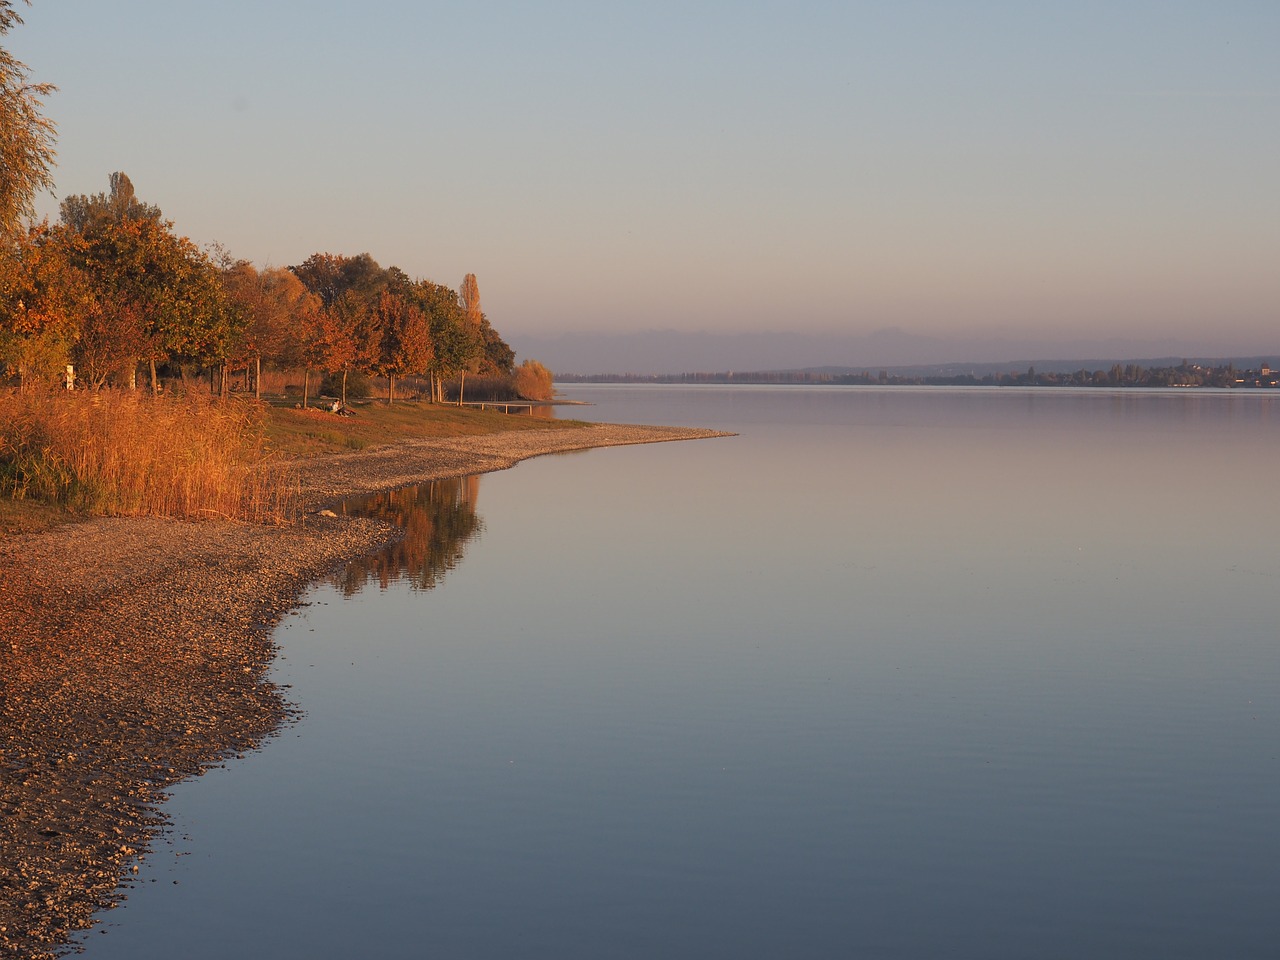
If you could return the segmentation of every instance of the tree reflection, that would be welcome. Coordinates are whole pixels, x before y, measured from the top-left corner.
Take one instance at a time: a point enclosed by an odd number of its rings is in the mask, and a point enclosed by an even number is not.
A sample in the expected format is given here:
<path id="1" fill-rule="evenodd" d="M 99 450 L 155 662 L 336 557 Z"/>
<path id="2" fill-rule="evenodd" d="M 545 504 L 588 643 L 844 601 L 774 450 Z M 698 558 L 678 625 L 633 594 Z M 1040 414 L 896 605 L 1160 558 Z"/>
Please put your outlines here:
<path id="1" fill-rule="evenodd" d="M 465 545 L 482 530 L 483 523 L 475 511 L 480 479 L 478 475 L 437 481 L 347 500 L 342 507 L 344 514 L 376 519 L 391 523 L 405 530 L 403 539 L 379 552 L 349 563 L 332 580 L 347 597 L 356 594 L 371 580 L 376 580 L 382 588 L 402 578 L 410 581 L 415 588 L 426 590 L 435 587 L 462 559 Z"/>

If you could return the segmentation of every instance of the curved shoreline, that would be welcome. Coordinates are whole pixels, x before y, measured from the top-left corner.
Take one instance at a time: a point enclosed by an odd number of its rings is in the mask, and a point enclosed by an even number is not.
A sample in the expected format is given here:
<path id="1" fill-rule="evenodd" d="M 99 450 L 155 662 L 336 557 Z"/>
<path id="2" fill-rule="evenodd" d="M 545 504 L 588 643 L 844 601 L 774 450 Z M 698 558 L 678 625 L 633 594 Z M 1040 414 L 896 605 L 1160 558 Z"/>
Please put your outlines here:
<path id="1" fill-rule="evenodd" d="M 282 690 L 264 678 L 275 652 L 269 631 L 307 586 L 343 562 L 367 554 L 395 535 L 375 521 L 310 514 L 292 527 L 262 527 L 228 522 L 188 523 L 152 518 L 100 518 L 0 540 L 0 758 L 0 957 L 51 957 L 62 953 L 77 931 L 90 927 L 95 912 L 125 897 L 132 863 L 146 854 L 164 818 L 158 807 L 168 787 L 259 744 L 274 733 L 291 710 Z M 711 430 L 594 424 L 556 429 L 413 441 L 300 463 L 303 499 L 311 512 L 347 496 L 429 480 L 499 470 L 538 455 L 608 446 L 727 436 Z"/>

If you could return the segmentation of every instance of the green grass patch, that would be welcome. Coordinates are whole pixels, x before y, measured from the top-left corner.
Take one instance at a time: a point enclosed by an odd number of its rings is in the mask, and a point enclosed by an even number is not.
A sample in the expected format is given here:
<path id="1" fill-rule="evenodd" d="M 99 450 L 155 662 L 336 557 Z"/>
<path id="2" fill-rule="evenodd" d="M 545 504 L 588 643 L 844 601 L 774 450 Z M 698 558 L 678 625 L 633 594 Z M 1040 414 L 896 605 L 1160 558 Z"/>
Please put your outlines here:
<path id="1" fill-rule="evenodd" d="M 555 429 L 586 426 L 580 421 L 550 419 L 409 400 L 389 404 L 377 399 L 352 402 L 353 416 L 340 416 L 323 409 L 311 408 L 305 410 L 281 403 L 267 407 L 265 435 L 272 450 L 279 455 L 308 457 L 366 449 L 410 439 L 459 437 L 514 431 Z"/>
<path id="2" fill-rule="evenodd" d="M 80 515 L 70 513 L 59 506 L 35 501 L 0 498 L 0 538 L 23 534 L 43 532 L 65 523 L 80 520 Z"/>

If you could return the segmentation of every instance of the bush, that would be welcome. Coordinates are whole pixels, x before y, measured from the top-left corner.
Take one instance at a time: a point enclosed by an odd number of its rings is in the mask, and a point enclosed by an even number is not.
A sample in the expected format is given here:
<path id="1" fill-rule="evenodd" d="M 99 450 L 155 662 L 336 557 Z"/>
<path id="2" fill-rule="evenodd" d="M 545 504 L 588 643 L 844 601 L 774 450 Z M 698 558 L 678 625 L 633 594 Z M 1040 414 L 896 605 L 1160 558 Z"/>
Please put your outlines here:
<path id="1" fill-rule="evenodd" d="M 373 382 L 367 375 L 360 371 L 352 370 L 347 374 L 346 393 L 348 399 L 365 399 L 373 396 Z M 326 375 L 320 385 L 319 394 L 339 398 L 342 394 L 342 382 L 343 376 L 341 370 Z"/>
<path id="2" fill-rule="evenodd" d="M 526 360 L 515 369 L 513 376 L 514 387 L 519 396 L 528 400 L 546 401 L 554 397 L 553 377 L 552 373 L 535 360 Z"/>

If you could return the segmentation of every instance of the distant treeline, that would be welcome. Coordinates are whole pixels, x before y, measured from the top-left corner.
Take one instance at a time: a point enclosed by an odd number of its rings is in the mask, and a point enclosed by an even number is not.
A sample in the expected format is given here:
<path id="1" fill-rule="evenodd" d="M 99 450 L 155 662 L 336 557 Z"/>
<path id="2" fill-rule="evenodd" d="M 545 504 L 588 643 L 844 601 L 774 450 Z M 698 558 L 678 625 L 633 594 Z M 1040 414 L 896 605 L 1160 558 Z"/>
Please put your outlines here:
<path id="1" fill-rule="evenodd" d="M 848 373 L 793 371 L 694 373 L 666 375 L 606 374 L 584 375 L 557 374 L 556 381 L 562 383 L 666 383 L 862 385 L 1105 387 L 1166 387 L 1275 388 L 1280 386 L 1280 373 L 1263 364 L 1257 369 L 1238 369 L 1232 361 L 1221 365 L 1206 365 L 1184 361 L 1176 366 L 1145 366 L 1133 363 L 1115 364 L 1106 369 L 1088 370 L 1083 368 L 1070 372 L 1037 372 L 1033 366 L 1022 372 L 1000 372 L 938 375 L 893 373 L 886 369 Z"/>

